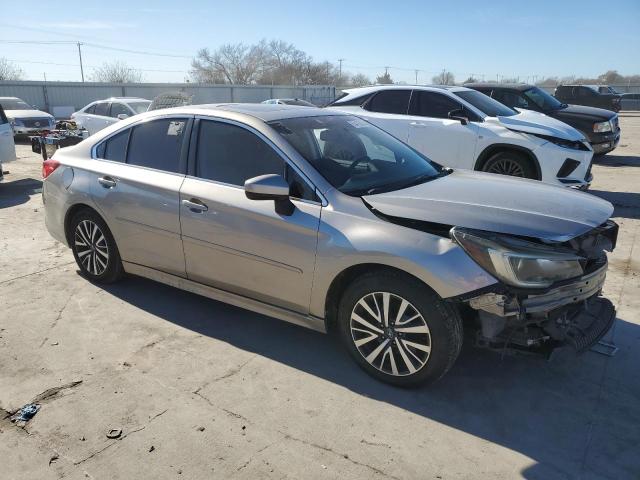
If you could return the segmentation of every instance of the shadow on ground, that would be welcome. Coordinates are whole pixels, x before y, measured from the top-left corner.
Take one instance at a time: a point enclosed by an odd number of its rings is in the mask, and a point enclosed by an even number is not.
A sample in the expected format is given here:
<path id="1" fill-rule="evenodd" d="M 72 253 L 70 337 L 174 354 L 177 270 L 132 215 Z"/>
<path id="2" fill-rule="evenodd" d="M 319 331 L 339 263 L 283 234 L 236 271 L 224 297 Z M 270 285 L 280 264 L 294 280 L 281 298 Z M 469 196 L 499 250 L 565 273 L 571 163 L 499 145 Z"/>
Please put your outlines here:
<path id="1" fill-rule="evenodd" d="M 614 217 L 620 217 L 634 219 L 640 219 L 640 193 L 626 192 L 603 191 L 590 189 L 589 193 L 597 196 L 611 202 L 614 206 Z"/>
<path id="2" fill-rule="evenodd" d="M 37 179 L 30 178 L 12 181 L 9 180 L 10 174 L 8 174 L 0 185 L 0 209 L 16 206 L 28 202 L 31 196 L 42 192 L 42 181 Z"/>
<path id="3" fill-rule="evenodd" d="M 562 350 L 549 361 L 538 357 L 505 357 L 466 345 L 456 364 L 446 377 L 430 387 L 412 390 L 394 388 L 373 380 L 360 370 L 342 349 L 334 338 L 140 278 L 132 278 L 106 288 L 109 293 L 137 307 L 184 328 L 260 355 L 342 386 L 357 394 L 381 401 L 515 451 L 532 459 L 532 466 L 520 473 L 528 479 L 583 478 L 633 478 L 640 470 L 640 458 L 635 454 L 638 437 L 640 387 L 636 378 L 637 353 L 610 358 L 591 352 L 578 356 Z M 619 319 L 615 328 L 624 332 L 623 341 L 632 342 L 630 351 L 636 352 L 640 331 L 638 326 Z M 605 384 L 614 368 L 628 397 L 612 395 Z"/>
<path id="4" fill-rule="evenodd" d="M 633 166 L 640 167 L 640 156 L 620 155 L 601 155 L 599 156 L 594 156 L 593 161 L 594 164 L 604 166 L 614 167 Z"/>

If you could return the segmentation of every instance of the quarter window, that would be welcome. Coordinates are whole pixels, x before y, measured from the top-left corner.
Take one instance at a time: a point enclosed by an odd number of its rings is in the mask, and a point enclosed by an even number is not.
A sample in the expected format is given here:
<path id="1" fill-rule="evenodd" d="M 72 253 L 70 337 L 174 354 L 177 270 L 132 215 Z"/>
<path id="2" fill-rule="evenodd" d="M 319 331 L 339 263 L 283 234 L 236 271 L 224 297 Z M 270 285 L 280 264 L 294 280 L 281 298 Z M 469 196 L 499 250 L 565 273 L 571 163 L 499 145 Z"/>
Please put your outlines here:
<path id="1" fill-rule="evenodd" d="M 95 112 L 96 105 L 94 104 L 85 109 L 84 113 L 90 114 L 94 114 Z"/>
<path id="2" fill-rule="evenodd" d="M 409 102 L 411 91 L 409 90 L 384 90 L 377 93 L 370 101 L 366 107 L 366 109 L 373 112 L 397 114 L 406 114 L 409 106 Z"/>
<path id="3" fill-rule="evenodd" d="M 108 116 L 109 108 L 109 103 L 105 102 L 101 102 L 103 103 L 97 103 L 95 106 L 95 110 L 93 113 L 96 115 L 104 116 Z"/>
<path id="4" fill-rule="evenodd" d="M 169 172 L 180 172 L 181 151 L 187 123 L 186 119 L 172 119 L 148 121 L 132 128 L 127 155 L 127 163 L 138 166 L 152 168 Z"/>
<path id="5" fill-rule="evenodd" d="M 449 111 L 458 110 L 463 107 L 461 104 L 446 96 L 438 93 L 425 91 L 414 91 L 414 93 L 411 104 L 410 114 L 420 116 L 436 118 L 448 118 Z"/>

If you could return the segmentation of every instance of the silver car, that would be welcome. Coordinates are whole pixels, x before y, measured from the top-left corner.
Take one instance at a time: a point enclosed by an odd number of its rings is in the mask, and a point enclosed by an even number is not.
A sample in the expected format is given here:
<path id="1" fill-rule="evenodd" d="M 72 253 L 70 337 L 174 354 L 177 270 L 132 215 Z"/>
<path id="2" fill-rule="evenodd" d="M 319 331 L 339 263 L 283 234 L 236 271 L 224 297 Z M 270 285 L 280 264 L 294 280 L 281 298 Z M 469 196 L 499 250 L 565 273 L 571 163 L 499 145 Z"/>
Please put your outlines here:
<path id="1" fill-rule="evenodd" d="M 323 332 L 335 331 L 357 363 L 374 377 L 403 387 L 438 379 L 450 369 L 461 349 L 464 329 L 471 333 L 477 344 L 498 349 L 515 348 L 544 352 L 563 343 L 584 351 L 609 330 L 616 316 L 612 303 L 600 296 L 607 268 L 606 250 L 614 248 L 618 226 L 610 220 L 612 205 L 593 196 L 527 180 L 442 168 L 382 130 L 354 116 L 315 108 L 249 104 L 190 106 L 144 113 L 109 127 L 77 145 L 60 150 L 43 164 L 46 224 L 53 237 L 71 247 L 82 274 L 94 282 L 114 282 L 128 272 Z"/>

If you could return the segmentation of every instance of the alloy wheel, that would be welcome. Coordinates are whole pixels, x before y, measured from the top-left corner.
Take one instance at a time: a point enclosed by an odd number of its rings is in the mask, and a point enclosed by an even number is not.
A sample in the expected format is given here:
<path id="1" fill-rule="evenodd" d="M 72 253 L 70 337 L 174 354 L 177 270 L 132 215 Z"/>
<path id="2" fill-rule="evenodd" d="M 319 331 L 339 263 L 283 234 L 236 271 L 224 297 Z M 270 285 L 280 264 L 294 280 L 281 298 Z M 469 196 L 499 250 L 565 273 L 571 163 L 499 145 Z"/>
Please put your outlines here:
<path id="1" fill-rule="evenodd" d="M 99 276 L 104 273 L 107 268 L 109 260 L 109 251 L 107 241 L 104 234 L 96 223 L 90 220 L 83 220 L 76 226 L 74 238 L 74 245 L 80 262 L 87 272 L 95 276 Z"/>
<path id="2" fill-rule="evenodd" d="M 523 168 L 520 163 L 514 160 L 508 158 L 504 158 L 496 161 L 492 163 L 486 172 L 497 174 L 519 177 L 525 178 L 525 173 Z"/>
<path id="3" fill-rule="evenodd" d="M 404 376 L 413 374 L 424 367 L 429 360 L 431 349 L 431 334 L 425 319 L 415 307 L 405 299 L 389 292 L 375 292 L 363 296 L 355 305 L 350 316 L 350 330 L 355 347 L 366 361 L 381 372 L 395 376 Z"/>

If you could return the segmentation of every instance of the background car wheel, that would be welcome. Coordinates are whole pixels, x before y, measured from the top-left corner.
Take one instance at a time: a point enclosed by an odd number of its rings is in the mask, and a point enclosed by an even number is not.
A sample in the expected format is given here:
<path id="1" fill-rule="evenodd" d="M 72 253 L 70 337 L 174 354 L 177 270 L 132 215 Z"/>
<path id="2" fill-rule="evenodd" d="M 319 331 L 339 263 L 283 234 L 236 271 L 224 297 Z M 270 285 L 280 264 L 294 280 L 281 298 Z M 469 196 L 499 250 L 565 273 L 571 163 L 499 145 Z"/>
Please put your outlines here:
<path id="1" fill-rule="evenodd" d="M 120 279 L 124 272 L 119 253 L 112 235 L 106 224 L 99 215 L 89 210 L 83 210 L 75 215 L 70 223 L 69 239 L 74 256 L 82 274 L 90 280 L 100 283 L 111 283 Z"/>
<path id="2" fill-rule="evenodd" d="M 400 273 L 378 271 L 364 275 L 352 282 L 342 296 L 338 310 L 338 333 L 354 360 L 372 376 L 390 384 L 407 387 L 433 382 L 443 376 L 452 366 L 459 354 L 463 337 L 461 320 L 457 311 L 421 282 Z"/>
<path id="3" fill-rule="evenodd" d="M 537 179 L 536 171 L 530 160 L 522 153 L 511 151 L 505 151 L 493 155 L 483 166 L 482 171 L 490 173 L 512 176 L 531 179 Z"/>

